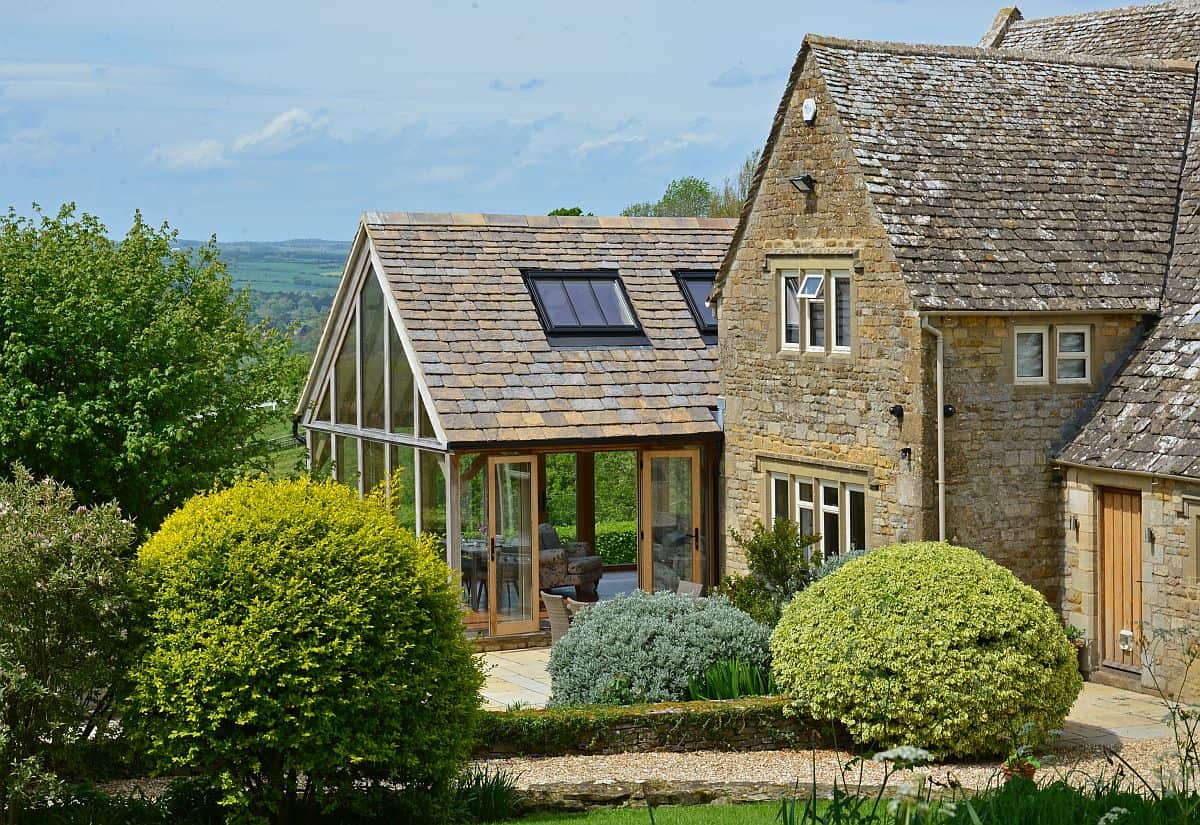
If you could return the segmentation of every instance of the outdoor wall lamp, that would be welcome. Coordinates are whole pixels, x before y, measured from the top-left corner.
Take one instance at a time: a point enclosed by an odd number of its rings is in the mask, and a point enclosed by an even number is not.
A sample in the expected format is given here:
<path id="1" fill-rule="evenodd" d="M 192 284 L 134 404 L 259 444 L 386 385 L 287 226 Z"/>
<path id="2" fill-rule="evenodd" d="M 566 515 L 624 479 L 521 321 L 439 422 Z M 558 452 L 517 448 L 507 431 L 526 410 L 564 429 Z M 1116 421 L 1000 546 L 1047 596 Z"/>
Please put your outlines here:
<path id="1" fill-rule="evenodd" d="M 899 404 L 895 404 L 889 408 L 889 413 L 896 418 L 898 422 L 902 422 L 904 417 L 904 410 L 903 406 Z"/>
<path id="2" fill-rule="evenodd" d="M 804 193 L 812 192 L 815 181 L 812 175 L 806 172 L 802 172 L 801 174 L 787 178 L 788 180 L 799 192 Z"/>
<path id="3" fill-rule="evenodd" d="M 945 404 L 943 408 L 943 418 L 949 418 L 953 417 L 956 413 L 956 409 L 953 405 L 949 404 Z"/>

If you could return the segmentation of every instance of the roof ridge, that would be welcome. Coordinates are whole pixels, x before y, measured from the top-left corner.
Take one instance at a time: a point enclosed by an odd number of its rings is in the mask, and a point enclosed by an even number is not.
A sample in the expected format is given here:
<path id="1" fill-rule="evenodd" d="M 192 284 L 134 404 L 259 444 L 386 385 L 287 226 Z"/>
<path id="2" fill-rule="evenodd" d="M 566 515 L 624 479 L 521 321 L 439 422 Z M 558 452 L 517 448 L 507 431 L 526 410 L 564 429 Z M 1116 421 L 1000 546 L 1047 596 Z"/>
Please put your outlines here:
<path id="1" fill-rule="evenodd" d="M 1123 14 L 1138 13 L 1150 10 L 1169 8 L 1183 8 L 1192 7 L 1200 12 L 1200 2 L 1196 0 L 1167 0 L 1156 3 L 1127 5 L 1113 8 L 1035 18 L 1023 18 L 1013 24 L 1021 27 L 1033 24 L 1048 23 L 1083 18 L 1093 18 L 1114 17 Z"/>
<path id="2" fill-rule="evenodd" d="M 467 227 L 510 227 L 540 229 L 566 228 L 585 229 L 652 229 L 656 230 L 693 229 L 732 230 L 738 222 L 733 218 L 596 216 L 557 216 L 478 213 L 392 212 L 365 211 L 361 217 L 362 223 L 380 225 L 417 225 Z"/>
<path id="3" fill-rule="evenodd" d="M 898 42 L 847 39 L 811 34 L 805 37 L 805 44 L 810 46 L 903 54 L 1028 63 L 1043 63 L 1108 68 L 1140 69 L 1154 71 L 1195 73 L 1197 64 L 1194 60 L 1134 58 L 1073 54 L 1045 51 L 1011 50 L 972 46 L 950 46 L 930 44 L 914 44 Z"/>

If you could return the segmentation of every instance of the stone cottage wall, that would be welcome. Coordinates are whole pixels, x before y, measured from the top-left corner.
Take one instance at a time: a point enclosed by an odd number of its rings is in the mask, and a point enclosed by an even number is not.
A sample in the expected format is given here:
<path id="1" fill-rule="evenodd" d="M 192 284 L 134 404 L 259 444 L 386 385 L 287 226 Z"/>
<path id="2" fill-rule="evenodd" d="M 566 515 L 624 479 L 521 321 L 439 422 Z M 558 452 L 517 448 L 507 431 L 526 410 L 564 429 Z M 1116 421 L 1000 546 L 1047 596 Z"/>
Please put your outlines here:
<path id="1" fill-rule="evenodd" d="M 945 334 L 945 400 L 957 410 L 946 422 L 947 540 L 976 549 L 1010 569 L 1057 606 L 1062 598 L 1062 519 L 1059 507 L 1061 474 L 1055 473 L 1050 459 L 1077 430 L 1104 386 L 1140 337 L 1139 315 L 1007 317 L 1001 316 L 946 316 L 932 320 Z M 1092 330 L 1092 383 L 1086 384 L 1015 385 L 1013 378 L 1014 326 L 1033 323 L 1040 325 L 1090 325 Z"/>
<path id="2" fill-rule="evenodd" d="M 1185 645 L 1191 640 L 1200 641 L 1200 484 L 1068 467 L 1061 499 L 1065 516 L 1063 542 L 1066 571 L 1064 582 L 1063 614 L 1066 621 L 1083 630 L 1092 643 L 1093 664 L 1097 666 L 1100 649 L 1100 551 L 1097 521 L 1099 488 L 1105 486 L 1141 491 L 1142 509 L 1142 592 L 1144 633 L 1153 638 L 1155 631 L 1166 631 L 1170 636 L 1154 644 L 1158 681 L 1172 692 L 1181 691 L 1190 702 L 1200 697 L 1200 674 L 1195 667 L 1184 685 Z M 1155 680 L 1145 666 L 1138 681 L 1143 690 L 1154 691 Z M 1149 541 L 1144 528 L 1149 528 L 1154 540 Z"/>
<path id="3" fill-rule="evenodd" d="M 926 503 L 922 488 L 922 462 L 928 458 L 923 439 L 922 337 L 920 323 L 881 224 L 869 206 L 865 182 L 821 80 L 809 59 L 798 77 L 780 133 L 772 151 L 720 303 L 720 367 L 725 401 L 725 528 L 746 531 L 766 513 L 763 459 L 824 465 L 867 474 L 868 538 L 869 545 L 927 537 Z M 771 255 L 841 256 L 854 255 L 858 268 L 853 271 L 854 351 L 848 355 L 820 356 L 779 352 L 777 279 L 768 262 Z M 801 195 L 786 179 L 807 170 L 816 180 L 813 193 Z M 726 573 L 745 569 L 740 547 L 727 538 Z M 810 96 L 819 102 L 814 126 L 805 125 L 800 114 L 802 102 Z M 897 403 L 906 411 L 902 425 L 888 411 Z M 909 460 L 900 456 L 905 447 L 912 451 Z"/>

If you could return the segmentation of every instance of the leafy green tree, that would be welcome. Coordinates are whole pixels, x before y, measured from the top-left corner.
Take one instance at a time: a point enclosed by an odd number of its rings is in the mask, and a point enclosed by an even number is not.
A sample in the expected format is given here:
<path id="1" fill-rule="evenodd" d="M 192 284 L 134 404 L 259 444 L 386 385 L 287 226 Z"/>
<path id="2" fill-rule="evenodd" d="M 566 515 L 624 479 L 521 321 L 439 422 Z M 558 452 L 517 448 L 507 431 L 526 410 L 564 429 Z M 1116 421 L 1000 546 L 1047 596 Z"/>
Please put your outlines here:
<path id="1" fill-rule="evenodd" d="M 37 480 L 18 464 L 12 481 L 0 483 L 0 760 L 0 820 L 17 822 L 20 810 L 53 788 L 56 780 L 47 767 L 46 755 L 89 736 L 109 707 L 108 691 L 118 675 L 129 615 L 125 571 L 135 532 L 134 526 L 121 518 L 115 506 L 77 507 L 71 490 L 49 479 Z"/>
<path id="2" fill-rule="evenodd" d="M 756 149 L 747 156 L 738 172 L 736 178 L 727 178 L 720 189 L 700 178 L 692 176 L 676 179 L 669 183 L 662 197 L 657 202 L 636 202 L 625 208 L 621 214 L 628 217 L 738 217 L 749 195 L 750 186 L 760 158 L 760 151 Z"/>
<path id="3" fill-rule="evenodd" d="M 553 210 L 548 213 L 548 216 L 582 216 L 585 214 L 580 206 L 573 207 L 561 207 Z M 589 212 L 586 215 L 590 216 L 593 214 Z"/>
<path id="4" fill-rule="evenodd" d="M 213 240 L 196 250 L 173 249 L 175 234 L 165 225 L 153 229 L 137 214 L 125 238 L 114 241 L 96 218 L 67 205 L 52 217 L 35 208 L 33 217 L 21 217 L 11 209 L 0 218 L 0 465 L 22 462 L 38 476 L 51 476 L 70 486 L 85 504 L 114 500 L 145 529 L 150 529 L 191 494 L 245 470 L 268 466 L 268 445 L 260 430 L 275 413 L 267 405 L 292 397 L 304 365 L 294 356 L 285 334 L 251 322 L 248 295 L 234 292 Z"/>

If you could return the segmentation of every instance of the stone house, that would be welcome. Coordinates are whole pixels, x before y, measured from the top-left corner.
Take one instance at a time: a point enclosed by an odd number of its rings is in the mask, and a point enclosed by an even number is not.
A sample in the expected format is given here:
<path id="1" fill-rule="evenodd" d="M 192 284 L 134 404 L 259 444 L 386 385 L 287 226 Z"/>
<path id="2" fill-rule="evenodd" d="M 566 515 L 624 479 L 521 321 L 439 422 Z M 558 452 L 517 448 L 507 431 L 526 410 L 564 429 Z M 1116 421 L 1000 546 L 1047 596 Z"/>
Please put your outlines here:
<path id="1" fill-rule="evenodd" d="M 784 514 L 820 536 L 826 555 L 901 541 L 939 538 L 973 547 L 1015 571 L 1088 636 L 1097 677 L 1144 688 L 1153 680 L 1130 639 L 1143 624 L 1152 629 L 1200 628 L 1200 144 L 1195 117 L 1200 7 L 1184 2 L 1038 20 L 1004 8 L 976 48 L 806 38 L 791 73 L 737 227 L 722 221 L 366 213 L 297 415 L 307 432 L 314 466 L 367 490 L 399 468 L 414 482 L 400 492 L 414 527 L 443 535 L 449 564 L 463 570 L 469 625 L 494 637 L 538 631 L 536 594 L 554 572 L 539 565 L 546 462 L 570 456 L 578 475 L 575 538 L 593 540 L 597 454 L 624 449 L 637 455 L 638 586 L 658 590 L 671 575 L 712 584 L 745 564 L 729 533 Z M 580 322 L 570 289 L 608 295 L 595 323 Z M 1182 661 L 1176 644 L 1157 660 L 1158 674 L 1175 679 Z"/>
<path id="2" fill-rule="evenodd" d="M 733 242 L 715 284 L 723 398 L 725 523 L 737 530 L 784 513 L 823 535 L 826 553 L 938 536 L 977 549 L 1018 573 L 1087 634 L 1101 678 L 1144 687 L 1151 682 L 1131 639 L 1143 622 L 1150 628 L 1200 627 L 1200 259 L 1196 255 L 1200 146 L 1192 137 L 1200 14 L 1190 3 L 1162 5 L 1026 22 L 1015 8 L 1003 10 L 978 49 L 806 38 L 789 79 Z M 1159 675 L 1178 675 L 1178 647 L 1160 657 Z M 727 570 L 743 566 L 738 547 L 726 552 Z"/>

